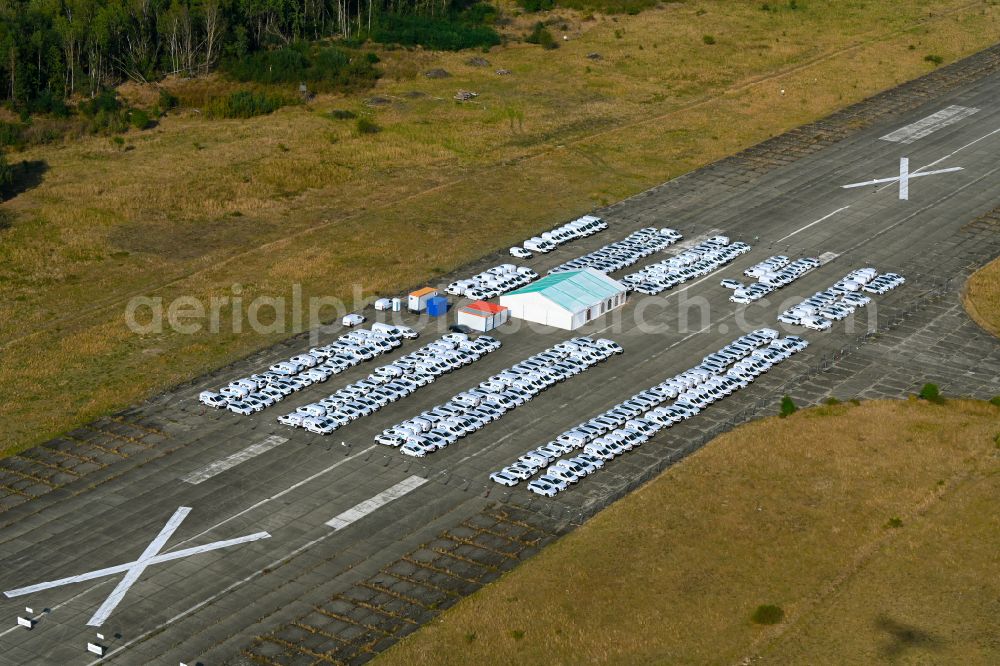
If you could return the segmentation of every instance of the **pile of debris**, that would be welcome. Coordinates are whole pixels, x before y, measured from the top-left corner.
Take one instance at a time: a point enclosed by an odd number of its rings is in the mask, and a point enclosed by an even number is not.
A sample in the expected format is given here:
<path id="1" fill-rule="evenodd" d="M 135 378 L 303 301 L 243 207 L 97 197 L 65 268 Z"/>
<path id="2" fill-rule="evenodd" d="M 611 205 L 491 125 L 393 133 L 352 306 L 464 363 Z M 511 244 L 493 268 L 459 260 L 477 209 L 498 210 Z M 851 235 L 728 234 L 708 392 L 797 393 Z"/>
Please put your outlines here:
<path id="1" fill-rule="evenodd" d="M 470 91 L 460 90 L 455 94 L 454 99 L 458 101 L 469 101 L 473 99 L 478 96 L 478 93 Z"/>

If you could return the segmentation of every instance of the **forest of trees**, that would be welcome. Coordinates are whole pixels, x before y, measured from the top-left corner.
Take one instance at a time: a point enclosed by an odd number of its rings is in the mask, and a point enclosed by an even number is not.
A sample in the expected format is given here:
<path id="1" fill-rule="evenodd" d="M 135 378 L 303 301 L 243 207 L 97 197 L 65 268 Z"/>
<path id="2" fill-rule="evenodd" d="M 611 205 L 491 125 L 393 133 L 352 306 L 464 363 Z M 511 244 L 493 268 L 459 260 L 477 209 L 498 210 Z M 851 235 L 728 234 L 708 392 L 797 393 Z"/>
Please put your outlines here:
<path id="1" fill-rule="evenodd" d="M 0 0 L 0 98 L 25 111 L 58 113 L 66 111 L 65 100 L 75 95 L 89 96 L 127 80 L 152 81 L 169 74 L 197 75 L 211 70 L 223 62 L 236 63 L 258 52 L 331 37 L 351 42 L 369 37 L 402 43 L 419 43 L 422 39 L 413 26 L 431 27 L 430 40 L 441 27 L 448 36 L 468 30 L 471 38 L 446 43 L 461 47 L 499 43 L 498 34 L 483 23 L 492 17 L 493 8 L 474 0 Z"/>

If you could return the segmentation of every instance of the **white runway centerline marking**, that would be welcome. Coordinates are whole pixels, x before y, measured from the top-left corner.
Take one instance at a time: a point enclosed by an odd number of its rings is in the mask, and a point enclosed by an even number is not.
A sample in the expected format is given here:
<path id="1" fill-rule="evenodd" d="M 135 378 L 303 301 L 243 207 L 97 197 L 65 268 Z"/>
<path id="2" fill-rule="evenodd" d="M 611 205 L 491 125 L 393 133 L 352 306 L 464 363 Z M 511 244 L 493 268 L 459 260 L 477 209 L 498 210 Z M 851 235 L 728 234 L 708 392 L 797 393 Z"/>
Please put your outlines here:
<path id="1" fill-rule="evenodd" d="M 839 213 L 851 207 L 849 206 L 844 206 L 824 216 L 819 219 L 793 231 L 775 242 L 781 242 L 797 234 L 802 231 L 822 222 Z"/>
<path id="2" fill-rule="evenodd" d="M 358 504 L 328 521 L 326 525 L 336 530 L 340 530 L 372 513 L 388 503 L 405 495 L 426 483 L 428 479 L 417 476 L 411 476 L 365 501 Z"/>
<path id="3" fill-rule="evenodd" d="M 88 621 L 87 626 L 101 626 L 107 619 L 131 587 L 148 566 L 271 537 L 269 533 L 261 532 L 234 539 L 207 544 L 165 554 L 159 554 L 162 548 L 191 511 L 191 507 L 179 507 L 138 559 L 132 562 L 96 570 L 86 573 L 3 592 L 6 597 L 13 598 L 53 588 L 125 572 L 125 576 Z"/>
<path id="4" fill-rule="evenodd" d="M 285 437 L 272 435 L 228 457 L 214 462 L 185 476 L 180 480 L 193 485 L 197 485 L 223 472 L 264 453 L 288 441 Z"/>
<path id="5" fill-rule="evenodd" d="M 844 185 L 841 188 L 848 189 L 880 184 L 885 183 L 898 182 L 899 186 L 899 200 L 908 200 L 909 181 L 914 178 L 959 171 L 964 169 L 961 167 L 954 167 L 930 171 L 919 170 L 912 173 L 909 170 L 909 160 L 905 157 L 900 158 L 899 176 L 877 179 Z"/>
<path id="6" fill-rule="evenodd" d="M 952 105 L 920 120 L 880 137 L 880 140 L 904 144 L 908 144 L 925 137 L 938 130 L 955 123 L 978 112 L 979 108 Z"/>

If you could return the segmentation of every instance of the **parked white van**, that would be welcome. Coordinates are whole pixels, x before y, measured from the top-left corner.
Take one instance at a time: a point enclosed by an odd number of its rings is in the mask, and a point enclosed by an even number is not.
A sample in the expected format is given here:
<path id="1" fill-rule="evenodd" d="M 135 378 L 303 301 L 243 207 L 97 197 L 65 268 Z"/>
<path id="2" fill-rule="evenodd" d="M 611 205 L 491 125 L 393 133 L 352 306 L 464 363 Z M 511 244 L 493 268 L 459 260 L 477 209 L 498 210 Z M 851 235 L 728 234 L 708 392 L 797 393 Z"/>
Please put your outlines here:
<path id="1" fill-rule="evenodd" d="M 230 384 L 220 389 L 219 393 L 227 398 L 234 398 L 241 399 L 249 394 L 250 390 L 242 386 Z"/>
<path id="2" fill-rule="evenodd" d="M 324 406 L 317 404 L 310 404 L 301 406 L 296 409 L 297 413 L 305 415 L 309 417 L 321 417 L 326 415 L 327 410 Z"/>
<path id="3" fill-rule="evenodd" d="M 551 251 L 556 248 L 554 244 L 539 237 L 533 237 L 523 243 L 523 247 L 528 250 L 533 252 L 546 253 Z"/>
<path id="4" fill-rule="evenodd" d="M 452 401 L 471 408 L 477 407 L 481 404 L 482 400 L 479 396 L 468 392 L 464 392 L 458 394 L 452 398 Z"/>
<path id="5" fill-rule="evenodd" d="M 206 405 L 217 409 L 226 407 L 228 403 L 227 398 L 219 393 L 208 391 L 204 391 L 199 394 L 199 402 Z"/>

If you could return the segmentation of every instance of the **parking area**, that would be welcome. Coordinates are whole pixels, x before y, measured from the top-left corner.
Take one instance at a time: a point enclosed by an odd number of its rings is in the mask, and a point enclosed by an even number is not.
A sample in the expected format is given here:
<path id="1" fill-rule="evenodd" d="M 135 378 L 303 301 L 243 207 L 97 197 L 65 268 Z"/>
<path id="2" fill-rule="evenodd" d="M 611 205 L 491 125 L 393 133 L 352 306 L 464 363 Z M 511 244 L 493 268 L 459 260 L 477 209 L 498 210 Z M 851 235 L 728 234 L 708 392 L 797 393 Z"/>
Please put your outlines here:
<path id="1" fill-rule="evenodd" d="M 392 426 L 375 438 L 376 443 L 399 447 L 401 454 L 421 458 L 482 429 L 515 408 L 525 404 L 558 382 L 563 382 L 622 352 L 621 346 L 608 339 L 574 338 L 526 358 L 453 397 L 448 401 Z"/>
<path id="2" fill-rule="evenodd" d="M 450 333 L 375 369 L 367 378 L 355 381 L 314 402 L 301 406 L 279 418 L 279 422 L 290 427 L 300 427 L 315 434 L 328 435 L 358 419 L 370 415 L 391 403 L 405 398 L 445 374 L 477 362 L 485 355 L 500 349 L 501 343 L 490 336 L 479 336 L 474 339 L 463 333 Z"/>
<path id="3" fill-rule="evenodd" d="M 660 431 L 698 415 L 701 411 L 738 390 L 747 388 L 754 380 L 808 346 L 808 342 L 797 336 L 780 337 L 775 329 L 761 328 L 746 334 L 715 352 L 704 357 L 700 364 L 639 392 L 604 412 L 562 433 L 554 440 L 527 452 L 510 465 L 490 475 L 490 479 L 502 486 L 511 487 L 540 473 L 536 479 L 527 483 L 527 490 L 541 496 L 552 497 L 601 469 L 609 462 L 647 442 Z"/>
<path id="4" fill-rule="evenodd" d="M 530 531 L 531 513 L 568 520 L 587 515 L 702 444 L 713 434 L 774 405 L 786 392 L 805 404 L 836 392 L 843 398 L 906 392 L 914 380 L 886 368 L 943 375 L 972 393 L 994 382 L 1000 363 L 995 345 L 954 324 L 961 312 L 941 304 L 970 268 L 1000 248 L 995 229 L 970 224 L 1000 200 L 995 179 L 997 142 L 985 138 L 959 154 L 965 171 L 960 182 L 922 178 L 903 203 L 887 191 L 843 191 L 837 184 L 878 174 L 894 162 L 877 137 L 936 109 L 932 103 L 904 118 L 889 118 L 832 146 L 759 173 L 745 164 L 720 164 L 599 212 L 609 229 L 518 261 L 541 276 L 625 238 L 663 243 L 645 256 L 602 252 L 596 259 L 614 262 L 612 277 L 644 270 L 689 250 L 719 235 L 750 249 L 653 295 L 632 292 L 627 304 L 571 333 L 512 321 L 489 333 L 501 346 L 324 435 L 280 424 L 276 419 L 369 380 L 376 367 L 398 366 L 407 354 L 447 335 L 449 320 L 388 311 L 364 311 L 376 323 L 407 326 L 421 336 L 284 397 L 280 407 L 241 415 L 199 404 L 199 394 L 308 352 L 315 346 L 303 335 L 157 398 L 101 429 L 119 436 L 121 455 L 101 452 L 113 434 L 74 438 L 59 449 L 67 460 L 88 446 L 102 470 L 62 484 L 35 471 L 29 460 L 8 468 L 10 486 L 30 496 L 4 513 L 5 589 L 53 580 L 138 557 L 178 507 L 193 507 L 172 549 L 266 531 L 270 538 L 149 568 L 111 617 L 106 633 L 112 663 L 223 661 L 250 649 L 260 663 L 291 663 L 297 659 L 292 636 L 322 652 L 339 639 L 284 631 L 289 626 L 330 627 L 329 636 L 365 635 L 390 643 L 398 630 L 433 615 L 428 585 L 419 605 L 392 620 L 384 590 L 422 580 L 462 595 L 502 569 L 499 551 L 516 543 L 515 523 L 525 524 L 526 542 L 538 544 L 556 530 Z M 537 497 L 521 483 L 503 487 L 488 478 L 523 455 L 589 423 L 610 434 L 645 413 L 636 433 L 661 418 L 660 432 L 633 449 L 605 460 L 602 469 L 551 497 Z M 79 654 L 95 632 L 84 623 L 115 585 L 112 578 L 74 587 L 55 587 L 26 602 L 52 611 L 32 631 L 0 636 L 5 652 L 24 664 L 39 656 L 52 663 L 86 663 Z M 905 284 L 881 294 L 822 332 L 777 323 L 779 315 L 866 266 L 905 277 Z M 494 419 L 485 410 L 448 444 L 417 460 L 375 440 L 399 426 L 450 404 L 463 418 L 483 405 L 486 395 L 501 395 L 514 383 L 532 397 Z M 915 166 L 932 162 L 1000 127 L 1000 114 L 987 109 L 1000 83 L 994 76 L 963 91 L 964 102 L 985 110 L 906 148 Z M 747 304 L 732 303 L 720 281 L 742 279 L 745 269 L 774 257 L 816 257 L 821 262 L 775 292 Z M 604 361 L 562 367 L 563 382 L 548 370 L 572 356 L 568 347 L 545 357 L 556 346 L 583 337 L 612 340 L 622 351 Z M 535 374 L 498 385 L 495 380 L 520 362 L 540 357 L 549 367 L 523 367 Z M 746 343 L 741 336 L 767 327 L 789 343 Z M 503 262 L 496 254 L 459 273 L 478 274 Z M 329 345 L 348 332 L 335 324 L 320 342 Z M 26 604 L 22 598 L 2 602 L 11 618 Z M 676 229 L 684 242 L 664 243 L 663 228 Z M 486 542 L 484 529 L 515 537 Z M 709 373 L 696 382 L 690 373 L 696 365 Z M 644 391 L 661 386 L 659 405 Z M 685 420 L 676 405 L 699 409 Z M 495 512 L 510 504 L 523 513 Z"/>
<path id="5" fill-rule="evenodd" d="M 501 264 L 474 275 L 469 278 L 453 281 L 445 288 L 445 292 L 454 296 L 465 296 L 473 300 L 487 299 L 528 284 L 539 275 L 531 268 L 509 264 Z"/>
<path id="6" fill-rule="evenodd" d="M 834 322 L 843 320 L 854 315 L 859 309 L 868 306 L 872 301 L 871 295 L 883 295 L 905 283 L 905 278 L 897 273 L 879 273 L 873 266 L 853 270 L 828 288 L 817 292 L 782 312 L 778 317 L 778 323 L 819 331 L 830 329 Z"/>
<path id="7" fill-rule="evenodd" d="M 657 295 L 687 281 L 707 275 L 728 264 L 741 255 L 751 251 L 751 246 L 741 241 L 731 243 L 727 236 L 714 236 L 690 247 L 667 259 L 646 265 L 638 271 L 623 276 L 622 281 L 632 290 L 644 295 Z"/>

